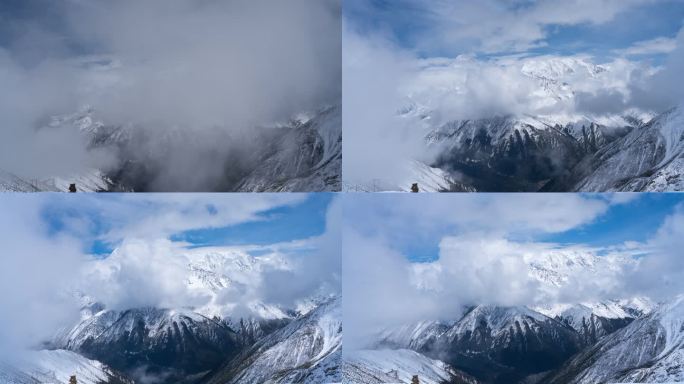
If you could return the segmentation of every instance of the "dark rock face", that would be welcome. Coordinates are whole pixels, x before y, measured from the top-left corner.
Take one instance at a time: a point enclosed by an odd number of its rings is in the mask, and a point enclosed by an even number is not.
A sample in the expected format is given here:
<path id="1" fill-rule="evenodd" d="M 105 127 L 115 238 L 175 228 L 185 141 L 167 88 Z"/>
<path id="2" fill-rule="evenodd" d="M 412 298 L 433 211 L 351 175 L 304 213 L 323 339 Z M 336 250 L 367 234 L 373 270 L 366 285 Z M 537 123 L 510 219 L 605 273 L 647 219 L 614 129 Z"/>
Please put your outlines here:
<path id="1" fill-rule="evenodd" d="M 660 327 L 656 322 L 637 320 L 630 326 L 624 328 L 610 336 L 603 339 L 575 356 L 555 372 L 546 377 L 546 382 L 553 384 L 583 383 L 604 382 L 608 380 L 620 381 L 620 376 L 628 374 L 630 370 L 644 366 L 663 349 L 665 341 L 663 333 Z"/>
<path id="2" fill-rule="evenodd" d="M 328 300 L 309 313 L 294 320 L 284 327 L 259 340 L 218 369 L 203 378 L 203 382 L 210 384 L 224 384 L 262 382 L 285 383 L 313 382 L 341 382 L 341 348 L 342 338 L 341 301 L 339 297 Z"/>
<path id="3" fill-rule="evenodd" d="M 579 326 L 576 330 L 580 335 L 582 340 L 585 345 L 592 345 L 600 339 L 630 324 L 633 318 L 605 318 L 592 314 L 587 317 L 579 318 Z M 559 318 L 560 321 L 570 326 L 573 326 L 573 319 Z"/>
<path id="4" fill-rule="evenodd" d="M 442 336 L 424 345 L 419 352 L 431 357 L 442 360 L 486 383 L 514 383 L 529 375 L 546 371 L 556 368 L 584 347 L 581 337 L 570 327 L 558 321 L 519 307 L 505 308 L 499 307 L 477 306 Z"/>
<path id="5" fill-rule="evenodd" d="M 632 117 L 625 117 L 626 127 L 606 127 L 593 122 L 577 126 L 549 125 L 533 119 L 518 119 L 510 116 L 475 120 L 455 121 L 447 123 L 430 133 L 426 139 L 431 146 L 436 146 L 439 154 L 433 166 L 445 170 L 462 182 L 480 191 L 587 191 L 591 192 L 618 191 L 679 190 L 682 184 L 684 144 L 684 120 L 679 109 L 675 108 L 660 115 L 646 123 Z"/>
<path id="6" fill-rule="evenodd" d="M 540 128 L 520 122 L 510 117 L 451 122 L 429 135 L 428 140 L 439 144 L 443 148 L 434 165 L 450 172 L 464 175 L 470 184 L 480 191 L 537 191 L 549 180 L 562 175 L 581 160 L 587 153 L 586 147 L 570 134 L 557 127 L 548 127 Z"/>
<path id="7" fill-rule="evenodd" d="M 190 375 L 204 372 L 218 366 L 238 353 L 242 347 L 238 342 L 236 333 L 225 325 L 197 314 L 179 313 L 168 310 L 148 308 L 124 311 L 104 332 L 85 339 L 78 349 L 84 356 L 101 361 L 116 369 L 125 372 L 134 378 L 155 375 L 164 383 L 182 382 Z"/>

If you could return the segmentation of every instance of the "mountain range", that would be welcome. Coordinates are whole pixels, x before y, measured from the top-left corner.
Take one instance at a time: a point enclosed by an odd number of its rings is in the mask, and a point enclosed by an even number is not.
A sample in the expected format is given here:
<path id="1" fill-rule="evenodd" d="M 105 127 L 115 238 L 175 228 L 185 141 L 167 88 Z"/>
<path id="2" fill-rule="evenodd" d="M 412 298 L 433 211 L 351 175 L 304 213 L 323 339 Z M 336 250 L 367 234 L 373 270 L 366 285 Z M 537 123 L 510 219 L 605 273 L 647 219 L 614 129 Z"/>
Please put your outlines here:
<path id="1" fill-rule="evenodd" d="M 216 127 L 205 128 L 201 131 L 174 127 L 150 129 L 133 124 L 111 125 L 103 121 L 92 107 L 85 107 L 76 113 L 52 116 L 39 130 L 55 130 L 64 129 L 77 132 L 90 150 L 106 151 L 114 156 L 116 161 L 105 169 L 91 169 L 72 174 L 43 178 L 31 178 L 0 169 L 0 191 L 67 191 L 73 182 L 78 191 L 96 192 L 105 191 L 141 192 L 150 191 L 204 191 L 254 192 L 337 191 L 341 188 L 342 143 L 341 106 L 325 106 L 313 113 L 297 115 L 288 121 L 254 128 L 248 133 L 230 131 Z M 189 163 L 187 156 L 199 157 L 203 164 L 210 164 L 212 169 L 195 170 L 179 180 L 175 175 L 182 174 Z M 215 145 L 219 142 L 225 143 L 218 154 Z M 196 180 L 196 174 L 204 174 L 203 178 Z"/>
<path id="2" fill-rule="evenodd" d="M 684 123 L 680 106 L 657 114 L 629 108 L 621 112 L 591 113 L 571 113 L 551 112 L 552 105 L 576 105 L 589 86 L 596 88 L 612 80 L 610 67 L 594 64 L 583 58 L 540 58 L 525 62 L 520 69 L 521 74 L 538 84 L 532 99 L 537 104 L 548 107 L 549 112 L 499 114 L 473 119 L 449 120 L 433 102 L 459 92 L 459 84 L 427 91 L 429 97 L 413 95 L 399 113 L 399 117 L 418 121 L 416 129 L 423 131 L 425 152 L 434 154 L 434 159 L 419 166 L 407 167 L 405 179 L 384 183 L 394 189 L 407 190 L 413 182 L 425 186 L 424 191 L 472 191 L 513 192 L 562 191 L 566 192 L 653 191 L 679 191 L 683 189 Z"/>
<path id="3" fill-rule="evenodd" d="M 316 383 L 341 381 L 340 365 L 342 340 L 341 301 L 338 296 L 313 293 L 296 308 L 286 308 L 261 302 L 249 302 L 249 315 L 232 316 L 228 307 L 215 300 L 224 289 L 240 282 L 252 272 L 267 265 L 283 263 L 279 257 L 253 257 L 241 251 L 216 249 L 209 251 L 198 249 L 187 250 L 187 288 L 211 298 L 210 304 L 195 308 L 138 307 L 121 309 L 110 309 L 94 298 L 80 292 L 72 293 L 81 303 L 80 319 L 74 324 L 63 329 L 21 360 L 0 363 L 0 378 L 6 383 L 25 384 L 51 383 L 67 384 L 71 375 L 76 375 L 79 383 L 95 384 L 166 383 L 208 384 L 213 383 Z"/>
<path id="4" fill-rule="evenodd" d="M 345 352 L 342 374 L 352 382 L 360 378 L 368 383 L 398 382 L 410 383 L 413 375 L 418 375 L 421 382 L 434 383 L 530 384 L 541 383 L 565 384 L 626 383 L 653 383 L 680 382 L 684 380 L 683 360 L 684 352 L 683 323 L 684 298 L 680 296 L 659 304 L 643 296 L 593 302 L 569 303 L 553 303 L 531 306 L 505 306 L 478 304 L 464 307 L 462 315 L 452 319 L 432 319 L 379 330 L 363 349 Z M 579 273 L 589 279 L 596 273 L 630 263 L 629 259 L 600 257 L 576 251 L 558 252 L 526 258 L 530 276 L 538 280 L 542 287 L 568 284 L 570 273 Z"/>

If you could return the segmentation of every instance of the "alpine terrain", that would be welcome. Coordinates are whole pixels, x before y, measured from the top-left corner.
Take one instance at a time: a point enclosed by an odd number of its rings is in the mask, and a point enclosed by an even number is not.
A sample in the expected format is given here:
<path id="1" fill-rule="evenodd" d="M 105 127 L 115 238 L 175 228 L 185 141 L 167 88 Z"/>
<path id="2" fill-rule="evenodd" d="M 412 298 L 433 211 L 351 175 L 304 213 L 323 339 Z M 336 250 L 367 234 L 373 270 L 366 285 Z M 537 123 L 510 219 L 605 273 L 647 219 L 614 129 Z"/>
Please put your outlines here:
<path id="1" fill-rule="evenodd" d="M 556 303 L 535 307 L 518 306 L 508 307 L 477 304 L 463 308 L 462 315 L 450 320 L 427 319 L 417 323 L 379 330 L 362 350 L 346 351 L 342 375 L 351 382 L 366 382 L 370 383 L 393 382 L 410 383 L 414 375 L 418 375 L 420 382 L 443 383 L 527 384 L 534 383 L 656 383 L 683 380 L 681 348 L 682 298 L 661 305 L 642 297 L 578 303 Z M 580 274 L 588 279 L 597 278 L 606 271 L 620 269 L 633 261 L 619 257 L 601 257 L 575 250 L 559 250 L 540 255 L 525 256 L 529 275 L 541 284 L 540 288 L 567 285 L 571 275 Z"/>
<path id="2" fill-rule="evenodd" d="M 165 383 L 312 383 L 339 382 L 342 338 L 340 297 L 313 294 L 296 308 L 284 308 L 256 301 L 249 304 L 251 316 L 229 316 L 230 310 L 222 306 L 219 299 L 222 289 L 238 284 L 253 271 L 269 266 L 287 267 L 282 258 L 269 256 L 253 257 L 242 251 L 213 249 L 191 249 L 187 253 L 188 288 L 211 298 L 210 304 L 195 308 L 143 308 L 109 309 L 95 299 L 82 293 L 73 293 L 82 303 L 79 321 L 61 331 L 24 359 L 0 364 L 0 378 L 3 383 L 30 384 L 56 383 L 67 384 L 71 375 L 76 375 L 79 383 L 96 384 Z M 117 260 L 115 251 L 110 258 Z"/>
<path id="3" fill-rule="evenodd" d="M 466 81 L 453 74 L 446 75 L 453 84 L 434 87 L 410 95 L 407 106 L 400 109 L 399 116 L 414 122 L 415 128 L 424 132 L 425 153 L 434 153 L 431 163 L 406 167 L 406 179 L 384 183 L 383 188 L 406 190 L 415 182 L 425 191 L 585 191 L 597 192 L 618 191 L 678 191 L 683 189 L 684 125 L 681 106 L 656 114 L 631 108 L 624 111 L 596 114 L 558 112 L 552 108 L 556 105 L 573 105 L 581 102 L 578 94 L 612 84 L 613 79 L 610 65 L 597 65 L 582 57 L 543 57 L 525 60 L 519 69 L 522 75 L 536 83 L 537 88 L 530 97 L 538 110 L 550 112 L 535 114 L 505 114 L 465 120 L 451 120 L 440 111 L 436 101 L 458 94 Z M 453 66 L 458 66 L 469 59 L 458 59 Z M 442 70 L 438 65 L 424 72 Z"/>
<path id="4" fill-rule="evenodd" d="M 203 128 L 203 132 L 175 127 L 155 128 L 140 127 L 134 124 L 116 125 L 106 124 L 92 107 L 85 107 L 76 113 L 51 117 L 39 130 L 69 130 L 77 133 L 89 150 L 101 151 L 111 154 L 115 161 L 105 169 L 92 169 L 78 173 L 45 178 L 29 178 L 0 169 L 0 191 L 68 191 L 71 184 L 75 184 L 76 190 L 88 192 L 115 191 L 135 192 L 154 191 L 222 191 L 249 192 L 336 191 L 341 189 L 342 136 L 341 127 L 341 106 L 325 106 L 314 113 L 296 115 L 289 121 L 254 128 L 249 134 L 213 127 Z M 177 159 L 187 154 L 198 154 L 203 162 L 212 164 L 212 169 L 195 170 L 187 175 L 203 175 L 200 177 L 186 177 L 180 180 L 174 178 L 177 173 L 186 173 L 187 161 Z M 220 154 L 213 149 L 217 140 L 225 143 Z"/>

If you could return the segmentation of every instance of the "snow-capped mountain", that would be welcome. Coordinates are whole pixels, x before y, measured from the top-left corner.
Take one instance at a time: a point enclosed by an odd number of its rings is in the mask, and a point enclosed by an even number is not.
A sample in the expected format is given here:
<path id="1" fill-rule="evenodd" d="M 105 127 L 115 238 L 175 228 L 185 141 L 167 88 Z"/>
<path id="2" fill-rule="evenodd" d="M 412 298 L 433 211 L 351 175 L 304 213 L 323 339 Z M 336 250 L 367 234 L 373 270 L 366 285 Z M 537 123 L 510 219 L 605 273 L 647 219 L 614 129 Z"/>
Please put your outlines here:
<path id="1" fill-rule="evenodd" d="M 398 383 L 407 384 L 411 383 L 413 376 L 418 376 L 420 383 L 429 384 L 454 383 L 459 384 L 479 384 L 476 379 L 455 369 L 442 361 L 431 359 L 414 351 L 405 349 L 383 349 L 379 350 L 363 350 L 350 352 L 349 356 L 345 355 L 343 366 L 343 377 L 345 383 L 364 383 L 369 384 Z"/>
<path id="2" fill-rule="evenodd" d="M 221 292 L 236 285 L 245 284 L 258 277 L 264 269 L 285 270 L 290 268 L 286 259 L 277 253 L 266 254 L 256 257 L 242 250 L 218 248 L 187 249 L 181 256 L 186 260 L 188 273 L 185 283 L 190 291 L 196 294 L 210 298 L 206 304 L 193 310 L 208 317 L 225 317 L 223 313 L 231 311 L 220 299 Z M 249 308 L 257 318 L 269 320 L 288 319 L 292 317 L 293 313 L 292 309 L 285 309 L 258 301 L 248 303 Z"/>
<path id="3" fill-rule="evenodd" d="M 342 342 L 341 299 L 336 296 L 309 313 L 294 320 L 286 326 L 261 339 L 211 376 L 208 384 L 249 383 L 265 382 L 274 383 L 328 383 L 341 381 L 340 363 Z"/>
<path id="4" fill-rule="evenodd" d="M 521 117 L 509 115 L 475 120 L 451 121 L 431 131 L 425 138 L 431 148 L 438 148 L 438 155 L 432 166 L 442 169 L 460 182 L 482 191 L 534 191 L 552 189 L 564 190 L 567 186 L 560 186 L 561 180 L 566 180 L 572 172 L 585 168 L 589 158 L 598 156 L 608 148 L 614 146 L 648 127 L 643 121 L 636 118 L 617 117 L 611 121 L 607 121 L 608 125 L 584 118 L 575 121 L 563 123 L 544 117 L 525 116 Z M 590 190 L 587 185 L 577 184 L 576 190 Z M 638 147 L 647 153 L 649 147 Z M 600 175 L 597 180 L 603 180 Z M 631 155 L 625 154 L 626 159 Z"/>
<path id="5" fill-rule="evenodd" d="M 648 316 L 641 317 L 622 329 L 602 339 L 597 343 L 571 359 L 557 372 L 548 377 L 544 382 L 570 384 L 606 382 L 647 383 L 684 382 L 684 298 L 680 296 L 675 299 L 660 306 Z"/>
<path id="6" fill-rule="evenodd" d="M 636 297 L 626 299 L 576 303 L 551 303 L 534 307 L 516 306 L 510 307 L 478 305 L 464 309 L 462 316 L 449 320 L 431 320 L 380 330 L 366 347 L 370 352 L 362 352 L 363 358 L 354 358 L 351 351 L 352 374 L 376 377 L 391 371 L 410 372 L 418 369 L 399 358 L 387 358 L 396 350 L 410 350 L 419 354 L 416 361 L 424 361 L 428 367 L 445 365 L 469 375 L 484 383 L 546 383 L 541 378 L 562 366 L 574 356 L 611 337 L 652 312 L 656 305 L 647 298 Z M 523 256 L 530 277 L 538 281 L 540 291 L 572 286 L 576 278 L 593 279 L 618 271 L 634 262 L 628 258 L 612 255 L 598 256 L 589 250 L 581 249 L 550 249 L 539 252 L 531 252 Z"/>
<path id="7" fill-rule="evenodd" d="M 439 168 L 429 166 L 422 162 L 415 160 L 407 160 L 402 164 L 403 172 L 403 177 L 396 180 L 378 179 L 366 184 L 356 184 L 348 183 L 344 185 L 344 190 L 348 192 L 370 192 L 395 191 L 410 192 L 413 184 L 417 184 L 420 192 L 475 192 L 474 188 L 458 181 L 447 172 Z"/>
<path id="8" fill-rule="evenodd" d="M 257 165 L 238 185 L 236 190 L 243 192 L 330 191 L 341 191 L 342 141 L 342 135 L 341 106 L 335 106 L 323 109 L 315 116 L 309 119 L 296 121 L 293 127 L 281 128 L 280 135 L 273 140 L 273 145 L 261 155 Z"/>
<path id="9" fill-rule="evenodd" d="M 258 301 L 246 301 L 239 309 L 239 315 L 233 315 L 234 303 L 221 301 L 224 290 L 243 285 L 259 277 L 264 268 L 286 270 L 290 267 L 282 255 L 275 253 L 253 256 L 240 249 L 216 247 L 183 249 L 178 255 L 187 272 L 183 281 L 190 293 L 207 299 L 195 308 L 130 308 L 122 310 L 108 309 L 95 298 L 79 292 L 73 294 L 82 305 L 81 318 L 76 324 L 60 332 L 44 346 L 51 349 L 64 349 L 104 363 L 136 381 L 152 377 L 160 383 L 205 383 L 221 372 L 224 378 L 238 375 L 246 377 L 241 382 L 261 382 L 265 381 L 318 383 L 325 378 L 337 381 L 342 339 L 340 298 L 331 299 L 320 292 L 313 292 L 310 297 L 303 298 L 295 308 L 286 308 Z M 115 269 L 126 252 L 117 248 L 106 260 L 94 262 L 93 268 Z"/>
<path id="10" fill-rule="evenodd" d="M 441 111 L 443 101 L 455 95 L 466 95 L 468 76 L 463 75 L 472 64 L 470 59 L 462 58 L 446 65 L 440 63 L 428 67 L 408 97 L 407 106 L 399 109 L 399 115 L 415 120 L 415 129 L 425 133 L 425 153 L 436 153 L 432 161 L 422 165 L 445 173 L 439 179 L 458 186 L 455 190 L 504 191 L 674 191 L 683 189 L 682 134 L 684 124 L 679 107 L 659 115 L 631 108 L 618 112 L 592 114 L 573 112 L 583 96 L 605 91 L 625 92 L 625 80 L 614 73 L 610 64 L 597 65 L 582 57 L 540 57 L 523 59 L 512 65 L 536 86 L 531 87 L 528 104 L 530 112 L 495 115 L 463 120 L 450 119 L 448 114 Z M 404 184 L 421 183 L 420 174 L 407 169 Z M 402 188 L 383 186 L 397 191 L 407 187 Z"/>
<path id="11" fill-rule="evenodd" d="M 684 116 L 681 108 L 675 108 L 656 117 L 647 124 L 633 130 L 626 135 L 604 146 L 575 166 L 570 175 L 557 183 L 553 189 L 563 189 L 570 185 L 574 191 L 678 191 L 684 188 L 683 174 L 684 170 Z"/>
<path id="12" fill-rule="evenodd" d="M 0 191 L 67 191 L 73 182 L 80 192 L 168 190 L 203 190 L 256 192 L 267 191 L 339 191 L 341 187 L 341 106 L 328 106 L 307 116 L 298 116 L 285 123 L 253 128 L 251 136 L 214 127 L 208 127 L 202 131 L 172 127 L 148 129 L 134 124 L 116 125 L 107 124 L 92 107 L 87 106 L 75 113 L 51 117 L 48 123 L 39 129 L 48 130 L 66 129 L 78 132 L 88 151 L 105 151 L 117 159 L 113 164 L 108 164 L 105 169 L 90 169 L 78 173 L 39 179 L 28 178 L 0 169 Z M 196 152 L 204 156 L 214 169 L 202 171 L 214 179 L 199 182 L 190 177 L 182 184 L 162 180 L 164 176 L 176 173 L 173 167 L 184 165 L 172 162 L 174 154 L 192 154 Z M 222 154 L 213 154 L 217 141 L 226 143 Z"/>
<path id="13" fill-rule="evenodd" d="M 555 368 L 583 347 L 580 337 L 572 328 L 561 322 L 524 307 L 508 307 L 476 306 L 452 326 L 442 328 L 441 333 L 428 337 L 422 337 L 426 342 L 416 350 L 427 356 L 445 361 L 454 367 L 486 382 L 501 383 L 509 383 L 529 375 Z"/>
<path id="14" fill-rule="evenodd" d="M 87 384 L 133 384 L 132 380 L 128 379 L 124 375 L 97 361 L 88 359 L 74 352 L 63 350 L 42 350 L 38 351 L 28 352 L 28 355 L 20 357 L 20 361 L 11 364 L 0 363 L 0 382 L 7 384 L 68 384 L 71 376 L 76 376 L 78 383 Z"/>

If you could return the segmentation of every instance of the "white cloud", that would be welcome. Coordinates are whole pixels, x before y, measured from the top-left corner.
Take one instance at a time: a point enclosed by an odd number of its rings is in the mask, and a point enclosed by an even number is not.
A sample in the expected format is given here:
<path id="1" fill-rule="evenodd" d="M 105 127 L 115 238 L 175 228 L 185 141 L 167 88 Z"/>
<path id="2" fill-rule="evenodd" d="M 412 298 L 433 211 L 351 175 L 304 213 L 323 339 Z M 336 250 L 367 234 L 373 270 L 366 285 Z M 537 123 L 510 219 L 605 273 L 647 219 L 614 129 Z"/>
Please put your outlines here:
<path id="1" fill-rule="evenodd" d="M 103 196 L 95 195 L 79 195 L 79 207 L 71 221 L 84 221 L 77 226 L 73 225 L 68 229 L 72 232 L 79 228 L 87 229 L 99 222 L 105 224 L 104 230 L 96 237 L 104 241 L 114 243 L 126 238 L 153 239 L 164 238 L 183 231 L 193 229 L 223 227 L 251 221 L 265 220 L 259 214 L 276 207 L 296 205 L 307 199 L 308 195 L 303 193 L 283 194 L 266 193 L 262 194 L 207 194 L 176 193 L 172 194 L 120 194 Z M 51 205 L 55 207 L 62 206 L 73 207 L 73 201 L 70 196 L 54 195 Z M 81 232 L 74 234 L 86 238 L 89 234 Z"/>
<path id="2" fill-rule="evenodd" d="M 379 197 L 372 195 L 356 195 L 344 196 L 350 202 L 345 205 L 345 221 L 353 220 L 358 228 L 367 233 L 379 234 L 386 237 L 399 236 L 404 232 L 417 233 L 454 228 L 461 230 L 524 234 L 539 233 L 556 233 L 580 227 L 594 221 L 607 211 L 610 205 L 616 203 L 601 195 L 567 194 L 521 194 L 454 194 L 422 195 L 392 194 Z"/>
<path id="3" fill-rule="evenodd" d="M 576 303 L 627 297 L 638 294 L 650 295 L 645 289 L 634 289 L 632 275 L 646 272 L 633 257 L 658 260 L 655 244 L 634 243 L 604 247 L 560 244 L 538 241 L 538 235 L 581 229 L 584 225 L 601 219 L 611 205 L 632 203 L 640 197 L 631 195 L 529 194 L 478 194 L 414 196 L 400 195 L 352 195 L 345 196 L 343 258 L 345 318 L 349 348 L 362 347 L 379 328 L 390 327 L 422 320 L 452 320 L 458 317 L 464 306 L 480 304 L 501 305 L 545 305 L 557 303 Z M 438 259 L 428 262 L 411 262 L 412 255 L 399 251 L 424 241 L 439 242 Z M 649 275 L 659 280 L 675 281 L 676 271 L 662 278 L 658 272 Z M 660 230 L 670 240 L 683 233 L 679 227 L 671 237 L 671 229 Z M 529 267 L 541 262 L 554 270 L 549 272 Z M 643 285 L 650 285 L 663 292 L 652 280 L 646 280 Z M 676 221 L 672 220 L 664 228 L 673 227 Z M 568 265 L 567 257 L 577 261 Z M 670 263 L 672 271 L 681 270 Z"/>
<path id="4" fill-rule="evenodd" d="M 254 127 L 286 121 L 298 113 L 313 112 L 327 105 L 339 103 L 341 82 L 340 0 L 244 1 L 212 1 L 190 2 L 180 0 L 116 1 L 89 1 L 63 1 L 51 7 L 49 20 L 63 27 L 58 31 L 47 28 L 45 19 L 15 25 L 17 36 L 32 36 L 29 40 L 17 37 L 0 50 L 0 168 L 26 177 L 69 176 L 93 167 L 109 171 L 125 159 L 144 163 L 151 173 L 144 181 L 151 190 L 224 190 L 233 172 L 238 174 L 242 166 L 249 168 L 250 155 L 259 150 L 265 141 Z M 84 104 L 94 107 L 94 117 L 111 126 L 127 125 L 136 138 L 123 154 L 102 153 L 90 149 L 75 127 L 44 128 L 49 116 L 75 113 Z M 28 53 L 36 58 L 27 64 L 22 59 Z M 43 10 L 44 5 L 30 0 L 32 7 Z M 45 28 L 40 34 L 29 35 L 32 29 Z M 36 50 L 37 45 L 55 49 Z"/>
<path id="5" fill-rule="evenodd" d="M 365 346 L 376 331 L 378 326 L 391 326 L 436 316 L 450 306 L 436 303 L 432 297 L 417 290 L 412 283 L 411 266 L 404 256 L 388 247 L 383 241 L 361 235 L 353 227 L 353 223 L 345 222 L 344 229 L 342 268 L 344 275 L 342 287 L 343 291 L 343 321 L 345 329 L 345 350 L 351 350 Z"/>
<path id="6" fill-rule="evenodd" d="M 78 242 L 71 238 L 62 236 L 48 236 L 47 231 L 41 220 L 39 208 L 45 197 L 38 195 L 18 195 L 4 194 L 0 200 L 0 240 L 2 257 L 0 257 L 0 305 L 2 312 L 0 319 L 0 359 L 18 358 L 25 348 L 38 346 L 42 342 L 53 335 L 60 327 L 65 326 L 79 317 L 75 303 L 71 302 L 62 288 L 78 279 L 78 268 L 84 259 Z"/>
<path id="7" fill-rule="evenodd" d="M 343 173 L 346 184 L 367 184 L 371 178 L 380 178 L 392 180 L 402 176 L 405 171 L 404 165 L 408 158 L 427 160 L 432 156 L 427 153 L 421 139 L 424 134 L 417 119 L 406 120 L 398 117 L 397 113 L 405 96 L 400 90 L 416 75 L 417 64 L 409 53 L 402 51 L 381 37 L 367 39 L 345 27 L 344 31 L 343 82 L 343 128 L 344 134 L 343 157 Z"/>
<path id="8" fill-rule="evenodd" d="M 656 97 L 642 97 L 637 84 L 650 84 L 660 69 L 646 64 L 619 57 L 599 65 L 588 55 L 562 56 L 508 56 L 485 59 L 464 55 L 453 58 L 419 58 L 413 53 L 399 47 L 390 40 L 377 35 L 368 35 L 346 26 L 343 32 L 345 54 L 343 60 L 345 76 L 343 80 L 344 116 L 343 120 L 345 136 L 343 171 L 348 189 L 358 185 L 388 184 L 384 189 L 396 189 L 392 182 L 406 178 L 408 161 L 415 159 L 431 165 L 439 148 L 427 144 L 425 137 L 431 130 L 439 128 L 446 122 L 509 115 L 523 117 L 530 115 L 555 124 L 579 123 L 589 120 L 614 124 L 615 117 L 628 112 L 662 111 L 673 105 Z"/>
<path id="9" fill-rule="evenodd" d="M 648 55 L 665 53 L 669 53 L 675 50 L 677 45 L 677 42 L 675 38 L 659 37 L 650 40 L 640 41 L 627 48 L 616 50 L 613 52 L 623 55 Z"/>
<path id="10" fill-rule="evenodd" d="M 637 267 L 625 278 L 628 280 L 627 289 L 631 292 L 646 294 L 660 300 L 665 299 L 684 292 L 684 259 L 680 253 L 684 247 L 684 206 L 680 204 L 677 208 L 664 222 L 658 229 L 656 235 L 640 246 L 649 252 L 648 256 L 640 258 Z"/>
<path id="11" fill-rule="evenodd" d="M 110 307 L 120 309 L 149 306 L 172 308 L 184 307 L 217 309 L 223 315 L 230 316 L 247 315 L 258 316 L 259 312 L 252 312 L 251 303 L 258 302 L 277 305 L 286 308 L 293 308 L 301 301 L 316 295 L 340 294 L 341 267 L 340 254 L 341 232 L 339 228 L 341 216 L 341 205 L 335 198 L 327 209 L 325 231 L 321 236 L 294 240 L 289 242 L 255 246 L 247 245 L 187 249 L 185 244 L 163 238 L 165 232 L 160 232 L 157 237 L 137 237 L 135 229 L 127 230 L 123 243 L 109 256 L 103 259 L 95 259 L 84 266 L 82 282 L 78 287 Z M 204 262 L 209 262 L 212 277 L 214 272 L 230 280 L 226 287 L 208 289 L 204 284 L 205 276 L 197 276 L 195 272 L 187 267 L 191 264 L 204 269 Z M 251 195 L 227 199 L 233 207 L 258 200 L 258 196 Z M 227 216 L 225 207 L 219 207 L 216 216 Z M 182 217 L 183 208 L 168 208 L 164 211 L 175 211 Z M 252 256 L 249 251 L 259 250 L 259 256 Z M 196 227 L 203 223 L 195 217 Z M 195 280 L 199 288 L 187 282 Z M 215 257 L 212 261 L 207 261 L 206 256 Z M 207 222 L 203 225 L 213 225 Z"/>
<path id="12" fill-rule="evenodd" d="M 76 291 L 84 293 L 113 309 L 153 306 L 168 308 L 196 308 L 207 313 L 228 316 L 261 316 L 256 302 L 290 308 L 315 295 L 340 294 L 340 226 L 341 207 L 336 198 L 329 204 L 325 232 L 320 236 L 279 243 L 252 245 L 188 248 L 186 243 L 169 241 L 170 235 L 182 230 L 230 226 L 253 221 L 273 219 L 257 215 L 270 209 L 301 203 L 308 197 L 303 194 L 169 194 L 81 195 L 20 194 L 3 196 L 0 200 L 0 232 L 2 257 L 0 262 L 0 304 L 4 310 L 0 323 L 0 358 L 33 347 L 50 338 L 60 327 L 72 325 L 78 318 L 78 302 L 71 292 Z M 82 248 L 99 232 L 105 233 L 97 238 L 120 242 L 112 255 L 86 255 Z M 207 285 L 206 279 L 228 279 L 224 288 Z M 190 263 L 208 268 L 207 275 L 189 268 Z"/>
<path id="13" fill-rule="evenodd" d="M 408 0 L 400 4 L 408 10 L 404 23 L 416 23 L 410 18 L 416 18 L 426 25 L 426 31 L 415 39 L 415 45 L 421 50 L 456 50 L 460 52 L 518 52 L 546 45 L 546 40 L 552 25 L 603 24 L 612 20 L 621 13 L 634 7 L 652 2 L 652 0 L 556 0 L 522 1 L 472 0 L 450 1 L 446 0 Z"/>

